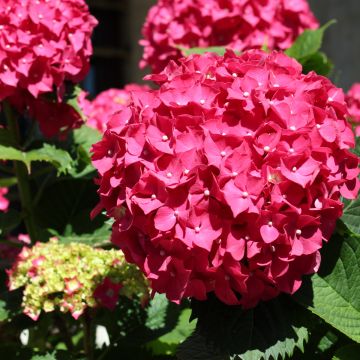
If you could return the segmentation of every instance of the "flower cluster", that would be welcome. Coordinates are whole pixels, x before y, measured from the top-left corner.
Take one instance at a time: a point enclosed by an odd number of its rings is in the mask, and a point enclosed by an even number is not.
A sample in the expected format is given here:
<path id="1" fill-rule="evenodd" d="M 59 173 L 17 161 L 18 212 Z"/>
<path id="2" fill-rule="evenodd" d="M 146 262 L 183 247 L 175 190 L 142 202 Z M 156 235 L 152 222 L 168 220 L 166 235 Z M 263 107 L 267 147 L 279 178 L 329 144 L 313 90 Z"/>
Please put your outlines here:
<path id="1" fill-rule="evenodd" d="M 97 23 L 96 19 L 90 15 L 88 7 L 84 0 L 14 0 L 10 2 L 2 0 L 0 6 L 0 100 L 9 99 L 21 111 L 25 108 L 29 109 L 32 116 L 42 115 L 40 126 L 45 135 L 54 135 L 63 127 L 71 127 L 79 120 L 79 116 L 68 116 L 71 108 L 65 104 L 58 104 L 38 98 L 40 95 L 56 91 L 58 99 L 62 99 L 65 89 L 65 82 L 77 83 L 83 80 L 89 69 L 90 59 L 92 52 L 91 37 L 93 30 Z M 56 114 L 60 111 L 61 114 L 68 112 L 64 117 L 49 119 L 49 113 Z M 37 111 L 40 106 L 44 111 Z"/>
<path id="2" fill-rule="evenodd" d="M 4 212 L 8 210 L 9 205 L 9 201 L 5 196 L 8 192 L 8 188 L 1 188 L 0 186 L 0 211 Z"/>
<path id="3" fill-rule="evenodd" d="M 169 64 L 162 73 L 148 77 L 159 84 L 160 89 L 133 93 L 131 105 L 110 119 L 102 140 L 93 146 L 93 164 L 98 169 L 100 202 L 93 215 L 105 208 L 108 215 L 115 218 L 112 241 L 124 251 L 127 260 L 138 265 L 150 281 L 154 292 L 166 293 L 169 300 L 178 301 L 185 297 L 194 297 L 200 300 L 206 299 L 208 292 L 214 292 L 225 304 L 241 304 L 245 307 L 255 306 L 258 301 L 272 298 L 280 292 L 293 293 L 299 288 L 303 274 L 316 272 L 320 262 L 319 252 L 324 240 L 328 240 L 342 211 L 340 196 L 355 198 L 359 189 L 358 160 L 348 149 L 354 145 L 354 136 L 345 119 L 346 109 L 343 92 L 327 79 L 312 72 L 304 76 L 300 64 L 283 54 L 275 52 L 268 54 L 260 50 L 253 50 L 238 56 L 229 51 L 222 57 L 210 53 L 193 56 Z"/>
<path id="4" fill-rule="evenodd" d="M 87 125 L 98 130 L 102 133 L 106 130 L 106 124 L 110 116 L 121 110 L 123 106 L 129 105 L 131 92 L 140 90 L 149 89 L 147 86 L 142 86 L 135 84 L 129 84 L 123 89 L 110 89 L 100 93 L 92 102 L 86 98 L 87 94 L 84 92 L 80 94 L 79 101 L 80 106 L 87 120 Z"/>
<path id="5" fill-rule="evenodd" d="M 149 65 L 154 72 L 159 72 L 166 66 L 171 59 L 177 59 L 181 57 L 180 47 L 184 48 L 218 46 L 227 46 L 233 49 L 240 51 L 266 46 L 273 50 L 281 50 L 289 48 L 296 38 L 307 28 L 313 29 L 318 27 L 318 23 L 310 9 L 306 0 L 291 1 L 287 0 L 249 0 L 239 1 L 229 0 L 225 1 L 219 0 L 158 0 L 157 4 L 150 9 L 143 30 L 143 39 L 140 43 L 144 48 L 143 58 L 140 64 L 141 68 Z"/>
<path id="6" fill-rule="evenodd" d="M 350 121 L 355 127 L 355 131 L 357 136 L 360 136 L 360 87 L 360 83 L 355 83 L 348 92 L 346 98 L 346 100 L 350 117 Z"/>
<path id="7" fill-rule="evenodd" d="M 0 4 L 0 27 L 1 31 L 0 38 L 0 101 L 16 93 L 19 89 L 26 90 L 36 98 L 41 94 L 49 92 L 62 87 L 65 80 L 77 83 L 83 79 L 89 68 L 89 58 L 93 52 L 90 37 L 97 22 L 90 14 L 84 0 L 14 0 L 10 2 L 2 0 Z"/>
<path id="8" fill-rule="evenodd" d="M 77 319 L 87 307 L 94 307 L 101 306 L 113 309 L 117 304 L 119 293 L 128 297 L 137 296 L 147 297 L 147 282 L 139 271 L 133 265 L 129 265 L 120 251 L 110 250 L 94 249 L 87 245 L 75 243 L 67 244 L 60 244 L 55 238 L 46 243 L 38 243 L 31 248 L 24 247 L 13 267 L 9 272 L 9 283 L 10 291 L 24 286 L 23 304 L 24 313 L 36 321 L 42 310 L 49 312 L 59 309 L 63 312 L 71 312 L 72 316 Z"/>

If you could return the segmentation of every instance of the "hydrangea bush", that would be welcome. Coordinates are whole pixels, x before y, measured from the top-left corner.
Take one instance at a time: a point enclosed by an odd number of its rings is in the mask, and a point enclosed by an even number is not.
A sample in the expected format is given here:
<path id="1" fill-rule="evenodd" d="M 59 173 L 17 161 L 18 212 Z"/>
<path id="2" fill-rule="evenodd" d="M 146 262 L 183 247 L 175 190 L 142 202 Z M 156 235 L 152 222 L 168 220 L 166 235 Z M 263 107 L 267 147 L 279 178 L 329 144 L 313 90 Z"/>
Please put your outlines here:
<path id="1" fill-rule="evenodd" d="M 229 51 L 223 58 L 213 54 L 196 55 L 180 60 L 180 66 L 171 63 L 162 73 L 148 77 L 160 84 L 159 90 L 133 92 L 131 104 L 111 119 L 102 141 L 93 146 L 93 163 L 101 175 L 100 186 L 101 205 L 115 220 L 112 239 L 125 253 L 129 260 L 136 263 L 150 280 L 154 291 L 166 293 L 169 299 L 178 302 L 185 296 L 205 300 L 208 292 L 215 292 L 216 296 L 228 305 L 241 304 L 245 307 L 253 307 L 261 300 L 271 299 L 281 292 L 293 293 L 300 288 L 302 276 L 317 271 L 320 264 L 320 248 L 329 239 L 342 212 L 341 196 L 355 200 L 359 189 L 357 156 L 347 150 L 354 146 L 354 135 L 346 120 L 346 107 L 343 92 L 326 79 L 313 73 L 303 76 L 301 66 L 294 60 L 280 53 L 267 54 L 261 51 L 250 51 L 239 57 Z M 125 205 L 125 215 L 118 210 Z"/>
<path id="2" fill-rule="evenodd" d="M 181 57 L 181 48 L 227 46 L 234 50 L 241 51 L 264 47 L 274 50 L 283 50 L 288 49 L 299 35 L 306 29 L 314 29 L 318 27 L 319 23 L 311 11 L 306 0 L 291 1 L 281 0 L 222 1 L 218 0 L 160 0 L 150 9 L 143 28 L 143 39 L 139 42 L 144 48 L 144 54 L 139 66 L 144 67 L 148 64 L 154 72 L 159 72 L 167 65 L 170 60 L 175 60 Z"/>
<path id="3" fill-rule="evenodd" d="M 91 37 L 97 22 L 83 0 L 0 1 L 0 358 L 35 360 L 87 359 L 200 360 L 357 359 L 360 344 L 360 268 L 359 155 L 358 129 L 360 102 L 356 83 L 346 95 L 331 76 L 333 65 L 320 48 L 330 22 L 321 27 L 306 1 L 257 0 L 159 1 L 150 9 L 143 27 L 141 67 L 149 66 L 153 72 L 145 77 L 152 85 L 133 84 L 104 91 L 91 100 L 78 83 L 86 77 L 92 53 Z"/>
<path id="4" fill-rule="evenodd" d="M 37 243 L 32 248 L 24 247 L 18 256 L 17 261 L 13 266 L 12 270 L 8 272 L 10 290 L 25 287 L 23 298 L 24 313 L 36 321 L 42 311 L 51 312 L 58 308 L 63 312 L 70 312 L 75 319 L 79 318 L 88 307 L 104 306 L 113 310 L 117 303 L 120 292 L 128 297 L 139 296 L 146 300 L 148 286 L 137 269 L 125 262 L 123 254 L 115 250 L 94 249 L 88 245 L 75 243 L 67 245 L 58 243 L 57 239 L 52 239 L 47 243 Z"/>

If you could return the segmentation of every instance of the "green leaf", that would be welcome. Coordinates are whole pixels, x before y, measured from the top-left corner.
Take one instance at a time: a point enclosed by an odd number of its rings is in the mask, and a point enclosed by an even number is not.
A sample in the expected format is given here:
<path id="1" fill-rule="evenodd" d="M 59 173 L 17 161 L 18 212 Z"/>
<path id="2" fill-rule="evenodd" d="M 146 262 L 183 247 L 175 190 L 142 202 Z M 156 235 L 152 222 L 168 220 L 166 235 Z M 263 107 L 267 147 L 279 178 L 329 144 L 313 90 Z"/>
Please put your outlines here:
<path id="1" fill-rule="evenodd" d="M 76 112 L 80 115 L 83 120 L 85 120 L 85 117 L 81 108 L 79 104 L 78 98 L 82 91 L 83 91 L 79 85 L 75 85 L 71 83 L 67 83 L 65 92 L 64 97 L 64 102 L 75 109 Z"/>
<path id="2" fill-rule="evenodd" d="M 322 254 L 322 263 L 319 273 L 305 279 L 302 286 L 295 296 L 298 301 L 335 328 L 356 342 L 360 342 L 360 237 L 351 233 L 340 223 L 338 231 L 324 248 Z"/>
<path id="3" fill-rule="evenodd" d="M 333 64 L 326 55 L 322 52 L 317 52 L 312 55 L 303 59 L 301 59 L 301 62 L 303 66 L 303 72 L 306 74 L 310 72 L 311 71 L 315 71 L 318 75 L 328 76 L 331 72 L 333 68 Z"/>
<path id="4" fill-rule="evenodd" d="M 156 294 L 150 303 L 147 309 L 147 318 L 145 323 L 146 327 L 152 330 L 157 330 L 163 328 L 166 324 L 166 317 L 167 311 L 169 304 L 169 302 L 164 294 Z"/>
<path id="5" fill-rule="evenodd" d="M 22 312 L 21 304 L 23 295 L 22 290 L 18 290 L 9 292 L 8 290 L 2 289 L 5 290 L 0 293 L 0 323 L 2 322 L 4 323 L 10 320 L 12 320 Z"/>
<path id="6" fill-rule="evenodd" d="M 44 144 L 42 148 L 37 149 L 26 152 L 17 149 L 12 147 L 8 147 L 0 145 L 0 160 L 5 160 L 20 161 L 24 163 L 30 171 L 31 163 L 38 161 L 41 162 L 47 162 L 52 164 L 57 169 L 59 173 L 66 173 L 71 169 L 72 165 L 72 160 L 69 154 L 64 150 L 58 149 L 52 145 Z"/>
<path id="7" fill-rule="evenodd" d="M 195 302 L 193 308 L 193 315 L 198 318 L 198 323 L 194 334 L 179 346 L 177 357 L 181 360 L 220 360 L 239 359 L 243 360 L 282 359 L 292 355 L 296 348 L 303 350 L 304 343 L 308 338 L 308 331 L 304 324 L 306 313 L 288 297 L 282 296 L 271 301 L 259 304 L 255 309 L 244 311 L 241 307 L 224 305 L 214 297 L 205 302 Z"/>
<path id="8" fill-rule="evenodd" d="M 90 150 L 91 146 L 101 140 L 102 134 L 98 131 L 87 126 L 82 126 L 82 127 L 73 131 L 73 141 L 75 148 L 76 164 L 72 169 L 70 173 L 74 178 L 80 178 L 93 173 L 96 169 L 92 166 Z"/>
<path id="9" fill-rule="evenodd" d="M 176 350 L 178 345 L 182 343 L 185 339 L 189 337 L 195 329 L 196 325 L 195 321 L 190 322 L 191 313 L 191 309 L 184 309 L 181 314 L 177 326 L 173 330 L 154 341 L 148 344 L 148 348 L 151 349 L 154 355 L 175 355 Z"/>
<path id="10" fill-rule="evenodd" d="M 192 55 L 197 54 L 201 55 L 210 52 L 215 53 L 221 56 L 223 56 L 224 55 L 226 51 L 226 47 L 216 46 L 212 47 L 203 48 L 199 47 L 191 48 L 187 48 L 179 47 L 179 48 L 184 56 L 188 56 Z"/>
<path id="11" fill-rule="evenodd" d="M 7 178 L 1 178 L 0 181 L 0 187 L 10 187 L 17 184 L 17 178 L 15 177 L 11 177 Z"/>
<path id="12" fill-rule="evenodd" d="M 347 202 L 343 212 L 342 220 L 348 228 L 352 231 L 357 234 L 360 234 L 360 198 Z"/>
<path id="13" fill-rule="evenodd" d="M 295 42 L 286 52 L 287 55 L 296 59 L 299 60 L 306 58 L 314 54 L 319 51 L 322 45 L 324 35 L 326 30 L 332 25 L 336 23 L 336 20 L 332 20 L 320 28 L 315 30 L 306 30 L 297 38 Z"/>
<path id="14" fill-rule="evenodd" d="M 85 233 L 79 234 L 73 233 L 69 235 L 61 235 L 55 231 L 49 231 L 58 238 L 60 243 L 68 244 L 71 243 L 82 243 L 91 246 L 95 247 L 99 247 L 104 246 L 110 244 L 111 230 L 112 225 L 111 222 L 105 222 L 102 226 L 95 230 L 90 233 Z"/>
<path id="15" fill-rule="evenodd" d="M 6 307 L 6 302 L 0 299 L 0 322 L 6 321 L 7 320 L 9 316 L 9 312 Z"/>
<path id="16" fill-rule="evenodd" d="M 343 347 L 336 351 L 336 352 L 332 360 L 354 360 L 359 358 L 360 350 L 360 345 L 358 344 L 352 344 Z"/>
<path id="17" fill-rule="evenodd" d="M 356 137 L 356 141 L 355 148 L 353 149 L 351 149 L 349 150 L 355 154 L 360 157 L 360 136 L 358 136 Z"/>
<path id="18" fill-rule="evenodd" d="M 45 355 L 36 355 L 31 358 L 31 360 L 57 360 L 56 353 L 55 351 L 54 353 L 50 354 L 49 353 Z"/>
<path id="19" fill-rule="evenodd" d="M 52 229 L 65 238 L 68 237 L 79 236 L 83 234 L 89 235 L 103 226 L 107 218 L 104 216 L 98 216 L 95 220 L 91 220 L 90 214 L 99 201 L 97 193 L 97 188 L 92 179 L 77 179 L 67 178 L 58 181 L 46 187 L 34 210 L 38 226 L 44 229 Z"/>
<path id="20" fill-rule="evenodd" d="M 102 135 L 98 130 L 91 128 L 87 126 L 82 126 L 82 127 L 73 131 L 74 140 L 75 144 L 82 146 L 87 152 L 91 152 L 90 151 L 91 146 L 101 140 L 102 136 Z"/>

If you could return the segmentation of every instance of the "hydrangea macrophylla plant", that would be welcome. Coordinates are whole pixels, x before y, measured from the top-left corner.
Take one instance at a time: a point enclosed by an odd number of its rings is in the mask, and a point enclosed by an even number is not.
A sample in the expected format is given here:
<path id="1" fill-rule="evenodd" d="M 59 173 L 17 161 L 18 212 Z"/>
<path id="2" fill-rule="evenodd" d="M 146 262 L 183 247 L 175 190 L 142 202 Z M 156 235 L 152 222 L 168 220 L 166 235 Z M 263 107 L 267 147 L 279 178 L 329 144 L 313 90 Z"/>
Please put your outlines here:
<path id="1" fill-rule="evenodd" d="M 8 210 L 9 205 L 9 201 L 5 196 L 8 192 L 8 188 L 1 188 L 0 186 L 0 211 L 4 212 Z"/>
<path id="2" fill-rule="evenodd" d="M 148 89 L 148 87 L 135 84 L 129 84 L 123 89 L 115 89 L 115 88 L 107 90 L 101 93 L 92 101 L 91 101 L 86 98 L 87 94 L 84 92 L 80 94 L 79 101 L 80 106 L 87 120 L 87 125 L 98 130 L 102 133 L 106 130 L 106 124 L 110 116 L 121 110 L 123 106 L 129 105 L 130 101 L 130 92 Z"/>
<path id="3" fill-rule="evenodd" d="M 360 136 L 360 125 L 359 127 L 360 121 L 360 83 L 355 83 L 348 92 L 346 98 L 346 100 L 350 117 L 350 121 L 355 127 L 355 131 L 357 136 Z"/>
<path id="4" fill-rule="evenodd" d="M 160 0 L 150 10 L 143 28 L 143 39 L 140 43 L 144 48 L 143 58 L 140 64 L 142 68 L 149 65 L 154 72 L 160 72 L 171 59 L 177 59 L 181 57 L 180 47 L 184 48 L 218 46 L 228 46 L 232 49 L 242 51 L 266 46 L 273 50 L 283 50 L 289 48 L 298 36 L 306 29 L 313 29 L 318 27 L 318 22 L 311 11 L 306 0 L 289 1 L 285 0 L 251 0 L 239 1 L 229 0 L 225 1 L 219 0 Z"/>
<path id="5" fill-rule="evenodd" d="M 154 292 L 165 293 L 170 300 L 177 302 L 186 296 L 205 301 L 210 291 L 226 304 L 240 304 L 247 308 L 255 306 L 259 301 L 273 298 L 281 292 L 292 294 L 300 287 L 303 275 L 317 272 L 320 262 L 320 248 L 328 240 L 343 209 L 340 197 L 355 199 L 359 190 L 358 172 L 358 158 L 348 150 L 354 146 L 354 136 L 346 120 L 347 111 L 343 91 L 337 88 L 327 79 L 312 72 L 304 76 L 300 64 L 283 54 L 275 52 L 268 54 L 260 50 L 253 50 L 238 56 L 229 51 L 222 57 L 214 54 L 196 55 L 169 64 L 161 74 L 148 76 L 159 85 L 160 89 L 134 92 L 129 106 L 111 118 L 102 140 L 93 146 L 93 164 L 98 169 L 100 202 L 94 214 L 105 208 L 109 216 L 115 218 L 112 241 L 123 250 L 128 261 L 136 263 L 150 281 Z"/>
<path id="6" fill-rule="evenodd" d="M 63 95 L 65 81 L 77 83 L 83 80 L 89 69 L 89 60 L 92 53 L 91 36 L 97 21 L 91 16 L 84 0 L 40 0 L 36 1 L 30 0 L 15 0 L 10 2 L 2 0 L 0 4 L 0 27 L 1 31 L 0 52 L 0 101 L 10 98 L 17 104 L 24 101 L 26 106 L 33 108 L 39 106 L 36 99 L 43 94 L 55 91 L 60 99 Z M 54 127 L 48 119 L 49 124 L 39 123 L 46 132 L 47 126 Z M 43 102 L 42 106 L 50 106 L 51 102 L 47 105 Z M 60 129 L 63 124 L 59 124 L 56 128 Z M 54 117 L 53 122 L 58 121 Z"/>
<path id="7" fill-rule="evenodd" d="M 36 321 L 42 311 L 51 312 L 58 308 L 63 312 L 70 312 L 75 319 L 82 315 L 86 308 L 100 306 L 112 309 L 116 306 L 120 294 L 130 297 L 136 296 L 147 298 L 147 282 L 139 271 L 133 265 L 129 265 L 120 251 L 112 250 L 95 249 L 87 245 L 76 243 L 61 245 L 55 238 L 46 243 L 37 243 L 32 248 L 24 247 L 9 273 L 9 285 L 10 291 L 25 286 L 23 298 L 24 313 Z"/>

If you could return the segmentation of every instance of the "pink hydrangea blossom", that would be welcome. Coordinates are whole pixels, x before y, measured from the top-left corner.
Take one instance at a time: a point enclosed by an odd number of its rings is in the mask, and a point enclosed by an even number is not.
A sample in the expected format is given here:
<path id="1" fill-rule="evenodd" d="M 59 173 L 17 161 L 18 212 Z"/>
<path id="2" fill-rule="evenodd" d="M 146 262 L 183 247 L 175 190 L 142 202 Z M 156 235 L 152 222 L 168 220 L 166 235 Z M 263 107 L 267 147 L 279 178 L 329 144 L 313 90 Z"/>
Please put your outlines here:
<path id="1" fill-rule="evenodd" d="M 354 146 L 354 136 L 346 120 L 347 111 L 344 94 L 327 79 L 312 72 L 304 76 L 300 64 L 283 54 L 275 52 L 268 54 L 260 50 L 252 50 L 238 56 L 229 50 L 223 58 L 214 54 L 196 55 L 169 64 L 162 73 L 147 77 L 159 84 L 159 89 L 133 92 L 130 105 L 111 118 L 102 140 L 93 146 L 93 164 L 98 170 L 100 203 L 93 212 L 93 217 L 104 208 L 114 220 L 112 241 L 124 251 L 127 260 L 138 265 L 150 281 L 154 292 L 165 293 L 170 300 L 178 302 L 186 296 L 204 300 L 210 291 L 227 304 L 241 304 L 245 307 L 255 306 L 259 301 L 272 298 L 281 292 L 292 294 L 300 287 L 303 275 L 317 272 L 320 262 L 320 249 L 330 237 L 343 208 L 340 197 L 355 199 L 359 190 L 358 169 L 359 159 L 348 150 Z"/>
<path id="2" fill-rule="evenodd" d="M 101 93 L 92 101 L 88 100 L 86 92 L 81 93 L 79 100 L 80 106 L 82 108 L 83 112 L 87 119 L 87 125 L 98 130 L 102 133 L 106 130 L 107 125 L 106 124 L 110 116 L 121 110 L 123 106 L 129 105 L 130 101 L 130 93 L 133 91 L 138 91 L 148 89 L 150 88 L 145 85 L 129 84 L 123 89 L 117 89 L 115 88 L 107 90 Z"/>
<path id="3" fill-rule="evenodd" d="M 103 283 L 99 285 L 96 289 L 94 293 L 94 297 L 96 298 L 100 305 L 109 309 L 110 310 L 114 310 L 116 306 L 119 299 L 119 293 L 121 289 L 124 286 L 120 283 L 116 283 L 112 282 L 110 278 L 106 277 L 103 282 Z"/>
<path id="4" fill-rule="evenodd" d="M 8 192 L 8 188 L 1 188 L 0 186 L 0 211 L 5 212 L 8 210 L 9 205 L 9 201 L 5 196 Z"/>
<path id="5" fill-rule="evenodd" d="M 97 23 L 96 19 L 90 15 L 88 7 L 84 0 L 16 0 L 10 1 L 0 0 L 0 101 L 12 97 L 12 102 L 20 103 L 25 96 L 27 106 L 35 107 L 39 104 L 32 105 L 32 99 L 35 103 L 40 95 L 56 91 L 59 99 L 63 96 L 65 82 L 77 83 L 83 80 L 89 69 L 92 52 L 91 37 L 93 30 Z M 53 119 L 54 124 L 49 126 L 55 127 L 59 130 L 62 124 L 56 124 L 57 119 Z"/>
<path id="6" fill-rule="evenodd" d="M 355 83 L 350 89 L 347 94 L 346 99 L 347 104 L 350 117 L 350 121 L 355 127 L 355 131 L 357 136 L 360 136 L 360 83 Z"/>
<path id="7" fill-rule="evenodd" d="M 240 1 L 226 0 L 158 0 L 157 4 L 150 9 L 143 30 L 143 39 L 140 43 L 144 48 L 144 52 L 140 67 L 149 65 L 154 72 L 159 72 L 166 66 L 171 59 L 177 59 L 181 57 L 180 47 L 184 48 L 218 46 L 227 46 L 235 50 L 242 51 L 265 46 L 273 50 L 283 50 L 289 48 L 297 37 L 306 29 L 313 29 L 318 27 L 318 21 L 312 13 L 306 0 L 244 0 Z"/>

